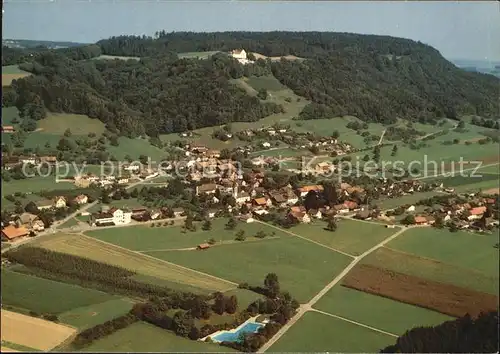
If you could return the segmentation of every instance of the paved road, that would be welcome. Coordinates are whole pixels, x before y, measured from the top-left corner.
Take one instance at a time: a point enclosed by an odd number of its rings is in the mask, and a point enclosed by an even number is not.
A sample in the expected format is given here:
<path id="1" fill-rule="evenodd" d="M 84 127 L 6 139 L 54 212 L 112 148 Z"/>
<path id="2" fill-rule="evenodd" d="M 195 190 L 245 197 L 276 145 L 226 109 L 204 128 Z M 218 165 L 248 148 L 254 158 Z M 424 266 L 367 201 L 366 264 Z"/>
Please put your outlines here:
<path id="1" fill-rule="evenodd" d="M 290 327 L 294 324 L 308 311 L 314 310 L 311 307 L 318 302 L 326 293 L 343 279 L 362 259 L 394 239 L 413 226 L 408 227 L 404 227 L 392 235 L 355 258 L 349 265 L 318 293 L 306 304 L 301 305 L 298 310 L 296 315 L 286 324 L 266 343 L 260 348 L 259 353 L 263 353 L 266 351 L 287 332 Z"/>
<path id="2" fill-rule="evenodd" d="M 51 225 L 51 227 L 38 234 L 37 236 L 28 238 L 11 244 L 8 248 L 1 250 L 2 254 L 7 251 L 29 243 L 38 238 L 54 234 L 54 233 L 62 231 L 67 229 L 56 230 L 55 228 L 59 225 L 63 224 L 72 218 L 94 206 L 98 204 L 98 200 L 94 201 L 94 202 L 87 204 L 79 209 L 75 212 L 67 216 L 63 219 L 55 222 Z M 144 181 L 139 181 L 128 185 L 124 189 L 129 189 L 134 187 L 142 183 Z M 149 179 L 152 180 L 160 176 Z"/>

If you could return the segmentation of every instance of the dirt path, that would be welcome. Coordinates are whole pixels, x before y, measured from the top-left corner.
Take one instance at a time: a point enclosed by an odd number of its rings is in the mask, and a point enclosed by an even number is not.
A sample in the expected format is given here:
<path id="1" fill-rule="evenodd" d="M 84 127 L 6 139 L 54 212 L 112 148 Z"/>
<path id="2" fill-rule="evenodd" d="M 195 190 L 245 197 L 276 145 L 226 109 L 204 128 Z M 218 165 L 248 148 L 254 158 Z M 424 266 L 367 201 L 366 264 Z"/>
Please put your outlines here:
<path id="1" fill-rule="evenodd" d="M 262 221 L 256 220 L 256 222 L 263 224 L 281 231 L 293 236 L 300 238 L 312 243 L 316 244 L 320 246 L 331 250 L 344 255 L 352 258 L 356 258 L 356 256 L 346 253 L 342 251 L 325 245 L 310 239 L 297 234 L 287 230 Z"/>
<path id="2" fill-rule="evenodd" d="M 263 345 L 259 351 L 259 353 L 263 353 L 266 351 L 287 332 L 290 327 L 294 324 L 308 311 L 313 311 L 312 306 L 316 304 L 322 297 L 345 277 L 362 259 L 391 241 L 412 227 L 411 226 L 402 228 L 391 236 L 382 241 L 354 259 L 348 266 L 318 293 L 306 304 L 300 306 L 297 314 L 274 335 L 268 342 Z"/>
<path id="3" fill-rule="evenodd" d="M 379 140 L 378 145 L 381 145 L 385 134 L 387 129 L 384 129 Z"/>

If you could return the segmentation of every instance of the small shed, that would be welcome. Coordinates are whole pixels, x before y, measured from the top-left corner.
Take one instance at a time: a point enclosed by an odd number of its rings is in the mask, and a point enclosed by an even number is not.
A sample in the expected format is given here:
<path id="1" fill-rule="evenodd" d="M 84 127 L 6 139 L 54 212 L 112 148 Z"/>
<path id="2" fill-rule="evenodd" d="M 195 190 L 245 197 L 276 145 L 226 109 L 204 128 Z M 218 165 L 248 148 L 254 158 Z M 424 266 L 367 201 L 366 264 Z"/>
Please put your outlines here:
<path id="1" fill-rule="evenodd" d="M 210 246 L 208 243 L 202 243 L 204 244 L 199 244 L 196 249 L 199 250 L 205 250 L 211 247 Z"/>

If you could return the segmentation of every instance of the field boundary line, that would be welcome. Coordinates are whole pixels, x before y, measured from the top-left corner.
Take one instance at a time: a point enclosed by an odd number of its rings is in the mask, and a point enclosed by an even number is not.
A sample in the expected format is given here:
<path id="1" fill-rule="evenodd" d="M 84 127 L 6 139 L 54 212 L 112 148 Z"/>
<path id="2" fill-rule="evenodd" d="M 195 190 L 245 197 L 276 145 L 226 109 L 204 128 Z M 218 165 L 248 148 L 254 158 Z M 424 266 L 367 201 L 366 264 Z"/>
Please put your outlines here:
<path id="1" fill-rule="evenodd" d="M 176 264 L 171 262 L 154 257 L 149 255 L 140 253 L 117 245 L 100 240 L 80 233 L 79 235 L 92 240 L 117 248 L 125 250 L 125 251 L 134 253 L 151 259 L 157 261 L 176 267 L 206 276 L 229 284 L 238 286 L 238 284 L 234 282 L 225 279 L 209 274 L 193 269 Z"/>
<path id="2" fill-rule="evenodd" d="M 210 246 L 210 248 L 225 246 L 238 245 L 242 245 L 248 243 L 259 242 L 272 241 L 270 240 L 280 239 L 279 235 L 272 237 L 268 237 L 261 239 L 254 239 L 242 241 L 229 240 L 221 243 L 215 244 Z M 138 250 L 134 251 L 140 253 L 153 252 L 157 252 L 184 251 L 189 251 L 196 250 L 196 247 L 188 247 L 184 248 L 178 248 L 160 249 Z"/>
<path id="3" fill-rule="evenodd" d="M 336 315 L 323 311 L 317 309 L 311 308 L 310 311 L 319 313 L 339 319 L 359 326 L 378 332 L 386 335 L 398 338 L 400 336 L 368 325 L 355 321 Z"/>
<path id="4" fill-rule="evenodd" d="M 303 239 L 307 241 L 318 245 L 325 248 L 329 249 L 333 251 L 355 259 L 357 257 L 353 255 L 325 245 L 318 242 L 305 237 L 292 232 L 262 221 L 258 220 L 255 221 L 257 222 L 266 225 L 284 232 L 296 237 Z"/>

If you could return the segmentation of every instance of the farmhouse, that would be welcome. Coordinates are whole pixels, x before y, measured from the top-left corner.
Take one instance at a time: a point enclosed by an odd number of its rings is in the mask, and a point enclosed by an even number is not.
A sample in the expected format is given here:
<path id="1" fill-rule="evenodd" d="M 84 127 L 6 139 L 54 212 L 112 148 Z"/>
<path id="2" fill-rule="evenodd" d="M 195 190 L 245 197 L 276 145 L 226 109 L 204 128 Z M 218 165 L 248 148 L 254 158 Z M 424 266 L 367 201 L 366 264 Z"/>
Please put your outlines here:
<path id="1" fill-rule="evenodd" d="M 111 208 L 108 212 L 103 212 L 96 214 L 91 215 L 91 224 L 100 226 L 108 224 L 120 225 L 121 224 L 127 224 L 131 222 L 132 212 L 130 211 L 124 211 L 120 209 L 115 208 Z"/>
<path id="2" fill-rule="evenodd" d="M 486 211 L 486 207 L 484 206 L 479 207 L 473 208 L 469 210 L 470 215 L 468 216 L 468 220 L 471 220 L 480 219 Z"/>
<path id="3" fill-rule="evenodd" d="M 422 216 L 417 216 L 413 219 L 415 220 L 415 224 L 418 225 L 427 225 L 428 223 L 428 221 L 426 217 Z"/>
<path id="4" fill-rule="evenodd" d="M 321 185 L 307 185 L 309 186 L 305 186 L 298 188 L 298 191 L 301 197 L 305 197 L 310 191 L 321 192 L 323 191 L 323 186 Z"/>
<path id="5" fill-rule="evenodd" d="M 16 220 L 16 223 L 18 227 L 22 226 L 29 230 L 37 231 L 41 231 L 44 230 L 44 225 L 43 221 L 39 219 L 37 215 L 25 212 L 18 216 Z"/>
<path id="6" fill-rule="evenodd" d="M 309 216 L 306 212 L 294 211 L 290 211 L 290 212 L 288 215 L 290 219 L 296 220 L 301 223 L 309 223 L 311 220 Z"/>
<path id="7" fill-rule="evenodd" d="M 215 193 L 217 189 L 217 185 L 213 183 L 211 184 L 203 184 L 199 186 L 196 187 L 196 193 L 197 195 L 202 194 L 213 194 Z"/>
<path id="8" fill-rule="evenodd" d="M 88 197 L 86 195 L 82 194 L 74 198 L 74 202 L 79 205 L 87 204 L 88 202 Z"/>
<path id="9" fill-rule="evenodd" d="M 230 55 L 238 61 L 239 63 L 244 65 L 249 63 L 253 63 L 254 62 L 247 59 L 247 54 L 244 49 L 235 49 L 230 52 Z"/>
<path id="10" fill-rule="evenodd" d="M 62 196 L 61 196 L 54 198 L 53 204 L 55 208 L 62 208 L 66 207 L 66 198 Z"/>
<path id="11" fill-rule="evenodd" d="M 208 243 L 202 243 L 204 244 L 200 244 L 195 248 L 198 250 L 205 250 L 211 247 L 210 246 Z"/>
<path id="12" fill-rule="evenodd" d="M 7 133 L 13 133 L 15 132 L 15 128 L 12 126 L 2 126 L 2 132 Z"/>
<path id="13" fill-rule="evenodd" d="M 49 209 L 53 207 L 53 201 L 45 199 L 44 200 L 40 200 L 35 202 L 35 204 L 39 210 Z"/>
<path id="14" fill-rule="evenodd" d="M 12 241 L 19 238 L 24 237 L 29 235 L 29 231 L 23 226 L 17 227 L 13 225 L 10 225 L 4 228 L 3 228 L 1 232 L 1 236 L 2 240 L 8 241 Z"/>

